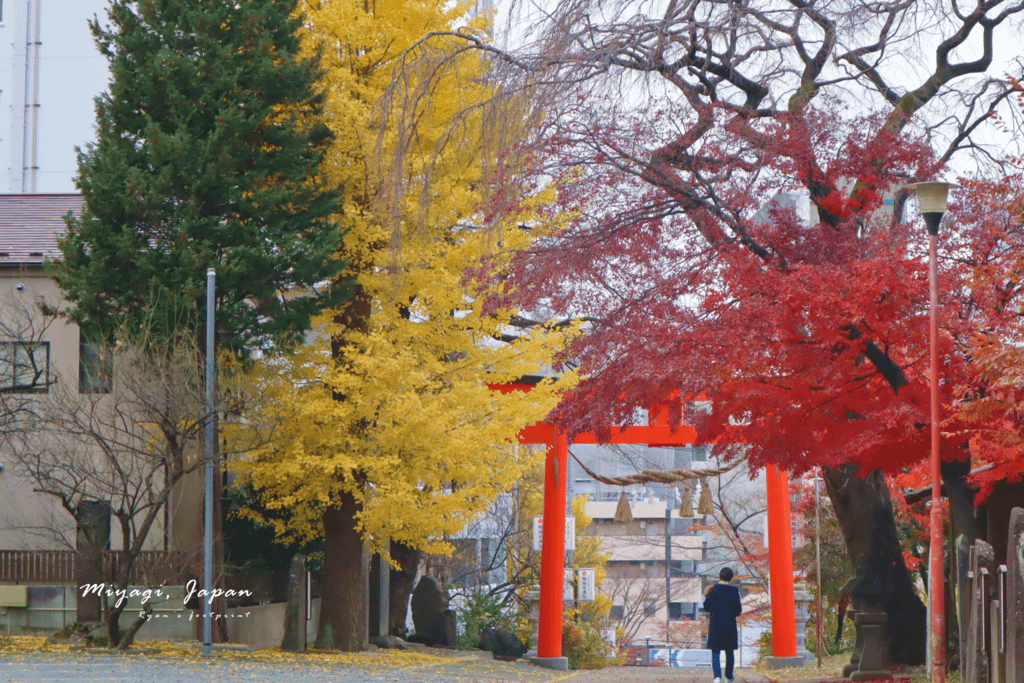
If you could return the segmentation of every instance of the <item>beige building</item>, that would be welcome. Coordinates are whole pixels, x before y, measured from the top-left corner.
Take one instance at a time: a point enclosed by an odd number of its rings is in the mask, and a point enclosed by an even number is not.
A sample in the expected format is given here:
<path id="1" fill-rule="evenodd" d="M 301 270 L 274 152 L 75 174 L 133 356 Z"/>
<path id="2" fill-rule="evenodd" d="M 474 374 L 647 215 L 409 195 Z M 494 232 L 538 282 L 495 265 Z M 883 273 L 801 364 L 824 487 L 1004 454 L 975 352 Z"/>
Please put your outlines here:
<path id="1" fill-rule="evenodd" d="M 51 378 L 57 376 L 62 381 L 78 378 L 80 369 L 80 341 L 78 327 L 59 319 L 45 321 L 35 306 L 40 300 L 56 306 L 61 298 L 56 285 L 45 273 L 44 262 L 57 254 L 56 236 L 64 230 L 63 214 L 80 211 L 82 200 L 78 194 L 0 195 L 0 390 L 6 409 L 0 417 L 10 419 L 10 404 L 46 391 Z M 74 522 L 53 497 L 33 493 L 31 482 L 20 476 L 9 452 L 0 451 L 0 550 L 66 549 L 54 532 L 73 539 Z"/>
<path id="2" fill-rule="evenodd" d="M 39 309 L 40 302 L 55 310 L 63 305 L 60 291 L 46 273 L 45 262 L 58 257 L 57 238 L 65 230 L 64 215 L 81 211 L 82 200 L 79 194 L 0 194 L 0 431 L 11 428 L 20 408 L 29 407 L 42 396 L 58 389 L 71 398 L 89 398 L 82 405 L 111 406 L 111 392 L 118 392 L 122 382 L 98 354 L 98 348 L 84 340 L 77 326 L 58 316 L 44 316 Z M 0 551 L 45 550 L 69 550 L 75 547 L 77 532 L 75 520 L 56 497 L 33 492 L 38 485 L 25 476 L 9 446 L 0 450 Z M 147 550 L 170 550 L 196 547 L 201 541 L 202 489 L 201 478 L 197 472 L 176 488 L 147 537 Z M 82 500 L 102 499 L 104 487 L 86 477 L 81 481 Z M 122 549 L 117 522 L 111 532 L 110 549 Z M 50 455 L 58 458 L 58 445 Z"/>
<path id="3" fill-rule="evenodd" d="M 594 519 L 587 531 L 601 537 L 603 551 L 610 554 L 606 579 L 598 590 L 612 598 L 613 605 L 609 625 L 624 628 L 624 640 L 642 644 L 648 637 L 653 642 L 675 641 L 674 646 L 700 648 L 703 644 L 683 642 L 691 638 L 686 622 L 697 621 L 704 581 L 698 573 L 703 556 L 704 538 L 688 529 L 693 518 L 680 518 L 677 507 L 662 500 L 632 502 L 630 506 L 634 521 L 627 523 L 613 522 L 617 502 L 587 502 L 587 514 Z"/>

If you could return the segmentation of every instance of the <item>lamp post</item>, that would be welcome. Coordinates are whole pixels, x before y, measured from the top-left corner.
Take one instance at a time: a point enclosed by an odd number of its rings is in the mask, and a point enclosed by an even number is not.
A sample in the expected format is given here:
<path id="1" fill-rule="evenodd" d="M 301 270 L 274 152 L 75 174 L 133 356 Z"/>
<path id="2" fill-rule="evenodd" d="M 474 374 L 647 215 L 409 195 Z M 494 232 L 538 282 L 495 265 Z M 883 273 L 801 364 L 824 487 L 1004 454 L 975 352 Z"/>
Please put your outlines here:
<path id="1" fill-rule="evenodd" d="M 821 544 L 820 507 L 819 474 L 815 470 L 814 479 L 815 523 L 816 574 L 817 603 L 816 636 L 817 663 L 818 669 L 822 668 L 823 650 L 822 624 L 823 620 L 822 599 L 821 560 Z"/>
<path id="2" fill-rule="evenodd" d="M 930 522 L 929 571 L 930 582 L 929 595 L 932 643 L 932 683 L 945 683 L 945 611 L 943 519 L 941 509 L 941 489 L 938 388 L 938 345 L 937 242 L 939 227 L 946 209 L 948 190 L 957 186 L 949 183 L 932 181 L 907 185 L 917 191 L 921 213 L 926 223 L 929 236 L 930 339 L 931 445 L 931 466 L 932 496 Z"/>

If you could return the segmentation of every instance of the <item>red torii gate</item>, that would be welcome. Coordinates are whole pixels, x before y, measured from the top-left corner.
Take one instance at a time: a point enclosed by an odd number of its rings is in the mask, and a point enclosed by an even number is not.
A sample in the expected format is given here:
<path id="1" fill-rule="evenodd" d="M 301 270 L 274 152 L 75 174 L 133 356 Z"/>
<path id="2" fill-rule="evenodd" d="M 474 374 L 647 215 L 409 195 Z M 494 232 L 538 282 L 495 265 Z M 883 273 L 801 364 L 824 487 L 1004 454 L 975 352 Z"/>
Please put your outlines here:
<path id="1" fill-rule="evenodd" d="M 562 656 L 562 631 L 566 504 L 568 467 L 568 442 L 564 431 L 549 422 L 540 422 L 520 430 L 518 443 L 546 445 L 543 521 L 544 533 L 542 539 L 539 624 L 536 663 L 549 668 L 568 670 L 568 660 Z M 787 473 L 769 465 L 767 472 L 767 484 L 770 575 L 784 580 L 770 582 L 772 614 L 773 653 L 774 657 L 797 657 L 795 594 L 792 580 L 793 569 L 790 503 Z M 600 440 L 591 432 L 576 435 L 573 444 L 633 444 L 657 447 L 679 447 L 697 442 L 695 427 L 683 424 L 681 411 L 671 411 L 666 405 L 649 409 L 648 426 L 610 427 L 607 438 Z M 504 393 L 531 390 L 542 377 L 529 377 L 510 383 L 489 385 L 491 389 Z"/>

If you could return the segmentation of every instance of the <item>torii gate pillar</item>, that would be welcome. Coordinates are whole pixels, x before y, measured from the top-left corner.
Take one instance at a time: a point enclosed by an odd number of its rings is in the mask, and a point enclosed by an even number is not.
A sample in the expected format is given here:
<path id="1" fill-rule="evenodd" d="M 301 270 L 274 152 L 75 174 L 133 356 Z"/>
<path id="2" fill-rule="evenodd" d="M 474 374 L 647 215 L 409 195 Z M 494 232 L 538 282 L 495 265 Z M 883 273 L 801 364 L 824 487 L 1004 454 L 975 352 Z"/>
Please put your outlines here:
<path id="1" fill-rule="evenodd" d="M 791 517 L 788 478 L 787 473 L 770 464 L 766 469 L 767 488 L 768 542 L 770 573 L 770 590 L 773 657 L 769 657 L 766 663 L 769 669 L 806 665 L 803 658 L 797 656 L 797 648 Z"/>
<path id="2" fill-rule="evenodd" d="M 544 525 L 540 588 L 540 615 L 536 663 L 547 668 L 568 671 L 568 659 L 562 656 L 562 625 L 565 552 L 565 535 L 567 480 L 568 469 L 567 456 L 568 451 L 565 432 L 556 427 L 554 431 L 554 443 L 549 447 L 545 467 L 544 505 L 543 514 Z"/>

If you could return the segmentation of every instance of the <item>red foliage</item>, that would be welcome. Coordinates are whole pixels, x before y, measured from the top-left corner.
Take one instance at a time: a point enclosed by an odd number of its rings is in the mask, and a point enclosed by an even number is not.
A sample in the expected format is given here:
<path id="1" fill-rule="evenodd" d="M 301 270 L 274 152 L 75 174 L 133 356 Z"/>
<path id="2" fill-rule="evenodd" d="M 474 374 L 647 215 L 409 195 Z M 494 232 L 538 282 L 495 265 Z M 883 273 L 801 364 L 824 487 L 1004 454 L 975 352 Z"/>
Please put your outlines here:
<path id="1" fill-rule="evenodd" d="M 882 201 L 910 179 L 932 178 L 938 169 L 925 140 L 887 131 L 879 118 L 850 116 L 834 101 L 799 115 L 777 115 L 771 120 L 753 119 L 724 106 L 682 115 L 679 108 L 610 118 L 599 128 L 583 120 L 563 124 L 548 151 L 558 161 L 543 172 L 571 166 L 563 175 L 561 210 L 576 216 L 564 230 L 517 260 L 509 276 L 515 294 L 497 304 L 535 305 L 586 316 L 594 321 L 565 357 L 579 360 L 585 378 L 559 409 L 557 419 L 573 433 L 631 421 L 636 411 L 679 394 L 712 398 L 714 410 L 699 428 L 702 440 L 749 444 L 745 453 L 755 468 L 771 462 L 795 472 L 857 460 L 868 470 L 900 471 L 927 456 L 929 414 L 927 237 L 922 225 L 896 222 Z M 1012 323 L 1008 310 L 1018 311 L 1019 285 L 993 286 L 979 277 L 1021 247 L 1019 222 L 1009 243 L 1007 220 L 994 228 L 989 211 L 996 189 L 972 185 L 952 206 L 942 237 L 940 326 L 941 394 L 946 407 L 972 399 L 975 413 L 956 412 L 944 422 L 943 457 L 963 459 L 969 436 L 973 454 L 995 463 L 1013 457 L 1014 467 L 997 466 L 993 478 L 1020 472 L 1019 414 L 1002 408 L 1017 405 L 1016 342 L 995 347 L 977 342 L 986 324 L 1002 332 Z M 779 190 L 801 190 L 820 220 L 811 220 L 789 200 L 773 201 Z M 994 415 L 969 388 L 985 384 L 987 401 L 1003 401 Z M 678 131 L 666 144 L 662 130 Z M 979 378 L 979 367 L 999 376 Z M 975 288 L 960 285 L 972 275 Z"/>
<path id="2" fill-rule="evenodd" d="M 984 249 L 977 250 L 966 281 L 975 321 L 971 333 L 965 342 L 965 353 L 970 355 L 973 375 L 957 387 L 956 416 L 967 425 L 958 435 L 969 441 L 976 471 L 971 480 L 979 487 L 978 501 L 988 496 L 997 481 L 1020 481 L 1024 476 L 1024 331 L 1021 325 L 1024 260 L 1024 158 L 1009 157 L 1004 177 L 996 179 L 973 179 L 962 181 L 964 188 L 960 194 L 961 216 Z M 1020 108 L 1024 111 L 1024 88 L 1014 81 Z"/>

